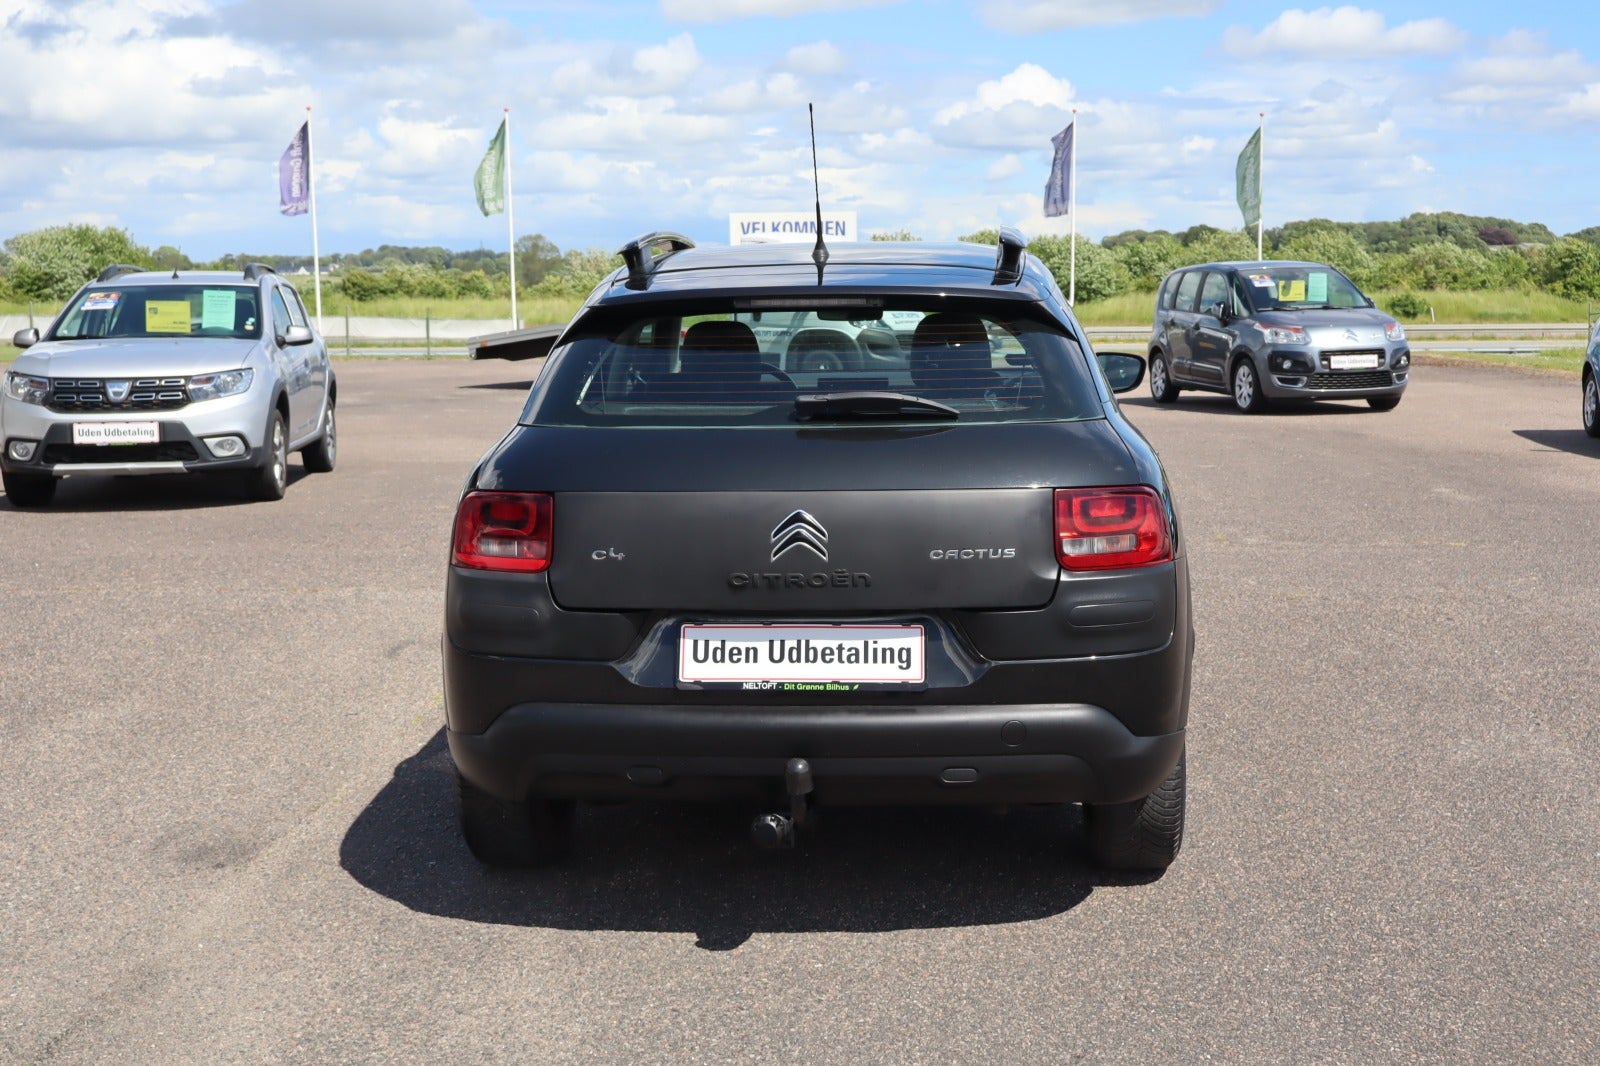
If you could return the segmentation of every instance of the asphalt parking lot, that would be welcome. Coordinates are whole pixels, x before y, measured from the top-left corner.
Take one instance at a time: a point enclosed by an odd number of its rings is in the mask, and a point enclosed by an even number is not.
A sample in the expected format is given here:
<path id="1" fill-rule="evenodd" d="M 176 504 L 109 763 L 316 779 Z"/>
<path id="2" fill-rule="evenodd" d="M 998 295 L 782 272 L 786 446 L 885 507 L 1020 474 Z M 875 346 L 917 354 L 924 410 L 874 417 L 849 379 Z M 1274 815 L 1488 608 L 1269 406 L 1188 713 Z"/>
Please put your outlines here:
<path id="1" fill-rule="evenodd" d="M 20 513 L 1 500 L 0 816 L 0 1060 L 22 1062 L 1350 1062 L 1596 1062 L 1600 1048 L 1600 444 L 1581 433 L 1576 381 L 1484 368 L 1420 367 L 1399 409 L 1378 415 L 1359 403 L 1242 417 L 1225 397 L 1188 394 L 1173 408 L 1134 397 L 1125 409 L 1158 447 L 1178 493 L 1193 575 L 1198 637 L 1191 720 L 1189 841 L 1159 881 L 1104 879 L 1083 862 L 1076 811 L 832 811 L 801 851 L 764 855 L 746 844 L 747 809 L 636 807 L 581 811 L 574 860 L 552 873 L 486 874 L 460 844 L 442 735 L 438 642 L 449 523 L 463 477 L 519 409 L 531 364 L 341 360 L 339 470 L 293 477 L 284 502 L 250 503 L 195 478 L 68 481 L 49 511 Z"/>

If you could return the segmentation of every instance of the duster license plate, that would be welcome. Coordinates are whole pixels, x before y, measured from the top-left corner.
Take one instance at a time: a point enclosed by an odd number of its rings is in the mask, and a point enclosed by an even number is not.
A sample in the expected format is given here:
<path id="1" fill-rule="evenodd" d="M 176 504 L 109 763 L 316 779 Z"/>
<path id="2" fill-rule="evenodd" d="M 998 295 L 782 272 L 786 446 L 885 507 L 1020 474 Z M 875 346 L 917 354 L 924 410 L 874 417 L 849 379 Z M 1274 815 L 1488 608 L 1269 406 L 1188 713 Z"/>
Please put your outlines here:
<path id="1" fill-rule="evenodd" d="M 817 688 L 824 690 L 833 685 L 915 685 L 925 680 L 925 632 L 921 625 L 782 625 L 685 624 L 680 631 L 678 681 L 687 683 L 733 685 L 748 688 L 780 687 L 788 690 Z"/>
<path id="2" fill-rule="evenodd" d="M 160 443 L 159 424 L 154 421 L 139 422 L 106 422 L 74 423 L 72 427 L 72 440 L 75 445 L 124 445 Z"/>

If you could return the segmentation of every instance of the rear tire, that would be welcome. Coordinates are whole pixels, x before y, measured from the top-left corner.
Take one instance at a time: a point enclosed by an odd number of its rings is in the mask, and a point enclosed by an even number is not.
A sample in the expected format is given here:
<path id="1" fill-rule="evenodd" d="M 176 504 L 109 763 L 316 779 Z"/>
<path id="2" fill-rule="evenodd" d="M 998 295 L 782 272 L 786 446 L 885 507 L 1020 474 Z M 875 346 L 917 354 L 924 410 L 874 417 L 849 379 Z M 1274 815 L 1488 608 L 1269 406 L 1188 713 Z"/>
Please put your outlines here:
<path id="1" fill-rule="evenodd" d="M 52 476 L 21 473 L 3 472 L 3 483 L 6 497 L 15 507 L 22 508 L 42 507 L 50 503 L 55 493 L 57 479 Z"/>
<path id="2" fill-rule="evenodd" d="M 1118 804 L 1084 805 L 1091 855 L 1094 862 L 1103 869 L 1131 871 L 1160 871 L 1166 869 L 1177 857 L 1182 845 L 1186 802 L 1186 752 L 1155 792 L 1141 800 Z"/>
<path id="3" fill-rule="evenodd" d="M 489 867 L 527 868 L 546 864 L 566 852 L 569 842 L 574 806 L 572 802 L 536 798 L 521 802 L 503 800 L 477 788 L 457 773 L 456 782 L 461 829 L 469 850 L 478 861 Z"/>
<path id="4" fill-rule="evenodd" d="M 1246 357 L 1238 360 L 1234 368 L 1232 379 L 1232 395 L 1237 409 L 1245 413 L 1260 413 L 1268 407 L 1268 401 L 1263 392 L 1252 360 Z"/>
<path id="5" fill-rule="evenodd" d="M 1385 396 L 1383 397 L 1368 397 L 1366 402 L 1374 411 L 1389 411 L 1394 409 L 1400 404 L 1400 396 Z"/>
<path id="6" fill-rule="evenodd" d="M 1172 381 L 1168 365 L 1164 354 L 1152 353 L 1149 362 L 1149 385 L 1151 395 L 1155 402 L 1166 404 L 1175 403 L 1181 391 Z"/>
<path id="7" fill-rule="evenodd" d="M 302 461 L 306 471 L 314 473 L 326 473 L 334 470 L 337 454 L 337 447 L 335 405 L 330 398 L 326 410 L 322 436 L 301 450 Z"/>
<path id="8" fill-rule="evenodd" d="M 1585 372 L 1583 386 L 1582 419 L 1584 430 L 1590 438 L 1600 438 L 1600 383 L 1593 372 Z"/>

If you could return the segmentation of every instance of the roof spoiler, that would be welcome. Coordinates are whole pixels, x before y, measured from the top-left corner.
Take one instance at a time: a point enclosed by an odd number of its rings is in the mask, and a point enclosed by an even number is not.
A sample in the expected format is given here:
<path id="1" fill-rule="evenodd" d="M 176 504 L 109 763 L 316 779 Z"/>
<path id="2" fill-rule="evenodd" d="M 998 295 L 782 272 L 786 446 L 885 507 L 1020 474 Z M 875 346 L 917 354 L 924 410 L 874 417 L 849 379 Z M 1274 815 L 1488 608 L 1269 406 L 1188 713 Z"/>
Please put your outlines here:
<path id="1" fill-rule="evenodd" d="M 633 289 L 644 289 L 648 287 L 652 275 L 662 262 L 675 253 L 696 247 L 693 242 L 680 234 L 664 231 L 655 231 L 643 235 L 625 244 L 615 253 L 623 257 L 628 271 L 627 287 Z"/>
<path id="2" fill-rule="evenodd" d="M 95 279 L 97 283 L 108 281 L 123 274 L 143 272 L 146 268 L 127 264 L 112 264 L 107 266 L 99 273 Z"/>
<path id="3" fill-rule="evenodd" d="M 265 264 L 259 263 L 250 263 L 244 267 L 243 274 L 244 281 L 254 281 L 264 274 L 276 274 L 277 272 L 271 267 Z"/>
<path id="4" fill-rule="evenodd" d="M 1013 284 L 1021 280 L 1023 269 L 1023 257 L 1028 243 L 1018 230 L 1012 227 L 1003 227 L 999 230 L 998 248 L 992 285 Z"/>

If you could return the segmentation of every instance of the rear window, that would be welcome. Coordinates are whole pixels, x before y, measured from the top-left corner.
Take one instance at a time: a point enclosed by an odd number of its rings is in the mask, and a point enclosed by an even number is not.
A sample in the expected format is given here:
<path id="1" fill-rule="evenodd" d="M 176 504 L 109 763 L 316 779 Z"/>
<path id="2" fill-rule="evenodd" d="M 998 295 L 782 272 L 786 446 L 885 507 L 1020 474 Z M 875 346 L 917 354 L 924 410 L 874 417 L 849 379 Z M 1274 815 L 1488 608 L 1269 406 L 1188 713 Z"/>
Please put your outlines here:
<path id="1" fill-rule="evenodd" d="M 901 422 L 932 417 L 964 424 L 1096 418 L 1102 413 L 1085 351 L 1056 323 L 1018 316 L 1016 304 L 954 306 L 946 299 L 928 307 L 905 302 L 891 307 L 813 307 L 789 301 L 760 310 L 712 306 L 680 307 L 579 332 L 555 350 L 523 413 L 523 424 L 559 426 L 787 426 L 825 422 Z M 840 397 L 846 414 L 817 415 L 817 396 Z M 907 397 L 917 402 L 896 404 L 892 397 Z"/>

